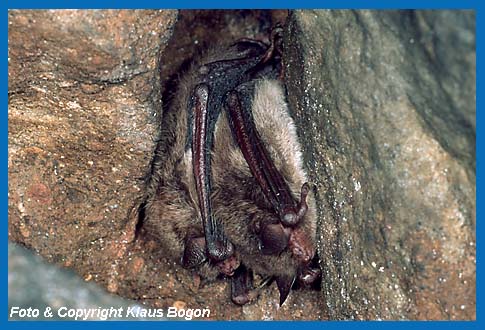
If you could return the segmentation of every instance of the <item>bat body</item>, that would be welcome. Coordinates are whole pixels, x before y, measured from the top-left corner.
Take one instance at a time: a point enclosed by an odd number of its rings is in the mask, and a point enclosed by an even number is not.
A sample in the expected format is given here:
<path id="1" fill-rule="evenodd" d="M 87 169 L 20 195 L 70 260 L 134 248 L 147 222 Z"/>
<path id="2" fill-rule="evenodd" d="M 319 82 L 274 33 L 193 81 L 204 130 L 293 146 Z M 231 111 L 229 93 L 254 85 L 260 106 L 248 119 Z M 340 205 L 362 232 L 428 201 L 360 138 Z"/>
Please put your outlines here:
<path id="1" fill-rule="evenodd" d="M 279 220 L 251 172 L 247 163 L 240 149 L 233 139 L 226 114 L 222 114 L 215 131 L 215 141 L 212 168 L 214 180 L 214 212 L 220 219 L 224 219 L 225 231 L 247 267 L 262 275 L 287 276 L 295 276 L 299 263 L 288 249 L 274 254 L 261 253 L 261 239 L 258 234 L 265 223 L 278 224 Z M 283 87 L 280 81 L 273 79 L 262 79 L 255 82 L 253 98 L 252 111 L 256 128 L 276 167 L 286 180 L 293 196 L 299 196 L 302 185 L 308 181 L 301 159 L 301 149 L 297 139 L 296 131 L 293 121 L 289 115 Z M 309 206 L 305 219 L 300 225 L 302 231 L 306 234 L 313 245 L 316 230 L 315 209 L 313 196 L 309 195 L 306 200 Z"/>
<path id="2" fill-rule="evenodd" d="M 193 268 L 204 277 L 213 278 L 221 273 L 232 278 L 232 300 L 242 305 L 251 299 L 251 272 L 275 279 L 280 291 L 280 303 L 284 301 L 296 277 L 305 282 L 314 281 L 318 273 L 308 266 L 315 252 L 316 220 L 314 198 L 308 187 L 295 127 L 286 102 L 284 85 L 277 79 L 280 73 L 280 59 L 274 43 L 268 46 L 258 41 L 246 39 L 210 52 L 205 57 L 195 62 L 180 80 L 172 101 L 162 120 L 160 139 L 155 154 L 146 203 L 144 226 L 147 232 L 157 238 L 166 255 L 180 261 L 184 267 Z"/>

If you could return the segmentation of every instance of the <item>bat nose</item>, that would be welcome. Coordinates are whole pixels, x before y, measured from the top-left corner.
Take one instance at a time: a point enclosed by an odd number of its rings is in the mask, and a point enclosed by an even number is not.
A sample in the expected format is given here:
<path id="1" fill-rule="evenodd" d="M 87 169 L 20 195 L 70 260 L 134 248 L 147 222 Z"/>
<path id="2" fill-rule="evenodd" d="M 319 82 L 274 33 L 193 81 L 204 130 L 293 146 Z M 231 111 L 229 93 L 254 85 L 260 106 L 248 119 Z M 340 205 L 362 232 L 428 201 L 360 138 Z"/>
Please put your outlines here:
<path id="1" fill-rule="evenodd" d="M 312 242 L 301 227 L 299 227 L 292 230 L 290 235 L 289 242 L 289 248 L 293 255 L 296 260 L 303 265 L 308 264 L 313 257 L 315 252 L 315 249 Z"/>
<path id="2" fill-rule="evenodd" d="M 294 246 L 292 250 L 292 252 L 295 258 L 302 263 L 306 264 L 307 263 L 311 260 L 311 256 L 303 247 L 299 246 Z"/>

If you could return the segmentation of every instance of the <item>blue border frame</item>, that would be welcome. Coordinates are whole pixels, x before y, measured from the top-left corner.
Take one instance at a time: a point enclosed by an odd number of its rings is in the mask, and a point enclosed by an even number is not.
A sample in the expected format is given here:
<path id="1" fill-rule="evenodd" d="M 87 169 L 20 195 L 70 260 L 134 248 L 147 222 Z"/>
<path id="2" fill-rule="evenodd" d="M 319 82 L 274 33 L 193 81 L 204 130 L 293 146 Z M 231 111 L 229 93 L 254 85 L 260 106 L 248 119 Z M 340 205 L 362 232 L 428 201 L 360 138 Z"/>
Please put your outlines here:
<path id="1" fill-rule="evenodd" d="M 179 0 L 175 2 L 146 0 L 128 1 L 105 1 L 87 0 L 81 1 L 51 0 L 40 2 L 21 0 L 2 0 L 2 35 L 5 40 L 2 44 L 3 62 L 2 68 L 3 77 L 8 77 L 8 8 L 19 8 L 43 9 L 52 8 L 194 8 L 223 8 L 227 9 L 246 8 L 256 9 L 261 8 L 373 8 L 380 9 L 403 8 L 432 9 L 476 9 L 477 83 L 477 128 L 476 137 L 477 141 L 476 156 L 477 174 L 476 178 L 477 188 L 477 220 L 482 215 L 481 206 L 484 199 L 481 193 L 483 183 L 481 179 L 482 161 L 482 143 L 483 137 L 480 133 L 481 123 L 485 118 L 478 109 L 483 102 L 482 68 L 480 61 L 483 42 L 483 33 L 480 33 L 485 17 L 483 6 L 479 0 L 444 0 L 440 1 L 426 0 L 421 1 L 413 0 L 382 1 L 330 0 L 320 2 L 308 0 L 291 1 L 287 0 L 277 1 L 264 1 L 258 0 L 234 1 L 230 3 L 226 0 L 212 0 L 203 2 L 192 0 Z M 485 329 L 485 323 L 480 315 L 482 311 L 481 305 L 482 287 L 479 280 L 480 276 L 479 262 L 477 262 L 477 321 L 432 322 L 401 322 L 397 321 L 381 322 L 357 322 L 307 321 L 287 323 L 282 321 L 268 322 L 206 322 L 200 321 L 188 322 L 172 322 L 166 323 L 150 322 L 136 323 L 132 321 L 118 322 L 75 322 L 71 321 L 49 322 L 8 322 L 6 316 L 0 317 L 0 328 L 27 329 L 34 327 L 64 328 L 68 327 L 75 329 L 89 327 L 128 329 L 138 327 L 158 329 L 164 325 L 176 329 L 192 327 L 209 330 L 224 329 L 229 326 L 232 328 L 246 330 L 263 326 L 269 330 L 289 326 L 295 329 L 319 328 L 324 327 L 329 329 L 354 328 L 367 328 L 371 327 L 377 329 L 390 327 L 439 329 L 455 327 L 462 329 Z M 0 253 L 2 262 L 1 273 L 3 281 L 0 289 L 4 297 L 1 304 L 1 310 L 8 311 L 7 279 L 7 252 L 8 206 L 5 202 L 2 211 L 4 234 L 4 248 Z M 8 154 L 8 116 L 7 105 L 0 122 L 2 135 L 2 161 L 6 166 Z M 4 200 L 8 201 L 8 172 L 7 165 L 1 173 L 4 184 L 1 189 Z M 477 225 L 476 237 L 479 242 L 483 228 Z M 8 96 L 5 92 L 1 95 L 3 104 L 8 105 Z M 8 90 L 7 80 L 2 80 L 3 90 Z M 477 259 L 479 259 L 481 244 L 477 243 Z"/>
<path id="2" fill-rule="evenodd" d="M 296 1 L 294 0 L 269 0 L 264 1 L 252 0 L 235 0 L 231 2 L 224 0 L 211 0 L 202 2 L 193 0 L 168 1 L 142 0 L 132 1 L 122 0 L 118 1 L 112 0 L 106 1 L 87 0 L 83 1 L 49 0 L 45 0 L 41 2 L 24 0 L 5 0 L 8 8 L 42 9 L 87 8 L 129 8 L 137 9 L 141 8 L 192 9 L 261 9 L 268 8 L 275 9 L 279 8 L 283 9 L 292 8 L 368 8 L 385 9 L 398 8 L 405 9 L 409 8 L 448 9 L 471 9 L 479 7 L 479 0 L 464 0 L 460 1 L 452 0 L 444 0 L 438 1 L 428 0 L 418 1 L 414 0 L 410 1 L 396 0 L 392 1 L 374 0 L 369 1 L 347 0 L 327 0 L 323 1 L 307 0 Z"/>

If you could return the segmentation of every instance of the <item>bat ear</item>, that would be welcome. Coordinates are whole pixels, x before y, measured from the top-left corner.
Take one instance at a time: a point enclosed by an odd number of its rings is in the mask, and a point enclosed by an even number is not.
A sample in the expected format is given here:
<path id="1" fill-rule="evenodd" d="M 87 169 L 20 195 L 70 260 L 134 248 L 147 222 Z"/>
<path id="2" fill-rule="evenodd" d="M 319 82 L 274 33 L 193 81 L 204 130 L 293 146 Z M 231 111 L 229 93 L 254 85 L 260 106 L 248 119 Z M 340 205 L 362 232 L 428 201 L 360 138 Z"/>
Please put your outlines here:
<path id="1" fill-rule="evenodd" d="M 187 239 L 184 251 L 182 258 L 182 263 L 183 267 L 188 268 L 192 268 L 197 266 L 205 262 L 207 258 L 205 249 L 206 247 L 205 239 L 202 237 L 193 238 Z"/>
<path id="2" fill-rule="evenodd" d="M 284 276 L 277 276 L 276 279 L 277 286 L 280 294 L 280 307 L 284 303 L 289 294 L 296 277 Z"/>
<path id="3" fill-rule="evenodd" d="M 278 224 L 269 224 L 262 227 L 261 234 L 261 242 L 260 248 L 262 253 L 268 255 L 272 255 L 277 254 L 283 251 L 288 245 L 289 238 L 289 234 L 281 224 L 277 223 Z"/>

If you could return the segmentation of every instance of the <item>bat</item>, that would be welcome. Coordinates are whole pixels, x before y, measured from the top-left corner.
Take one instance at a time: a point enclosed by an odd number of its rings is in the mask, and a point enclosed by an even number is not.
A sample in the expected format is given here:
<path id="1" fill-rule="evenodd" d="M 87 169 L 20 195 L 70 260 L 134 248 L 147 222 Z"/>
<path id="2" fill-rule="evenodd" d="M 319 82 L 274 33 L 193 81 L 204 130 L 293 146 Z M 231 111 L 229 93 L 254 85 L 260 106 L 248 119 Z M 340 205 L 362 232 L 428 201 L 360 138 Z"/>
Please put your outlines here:
<path id="1" fill-rule="evenodd" d="M 166 255 L 181 262 L 183 267 L 193 269 L 206 278 L 212 279 L 221 274 L 231 278 L 231 297 L 234 303 L 242 305 L 256 298 L 259 288 L 253 288 L 252 273 L 275 280 L 280 293 L 280 305 L 285 301 L 295 280 L 309 285 L 319 279 L 320 271 L 311 264 L 315 254 L 316 221 L 315 202 L 303 167 L 301 151 L 294 123 L 289 113 L 285 88 L 282 82 L 281 45 L 281 28 L 272 30 L 270 44 L 251 39 L 241 39 L 230 45 L 209 50 L 206 55 L 195 61 L 178 82 L 178 87 L 162 120 L 159 142 L 156 149 L 148 183 L 143 225 L 147 232 L 158 240 Z"/>

